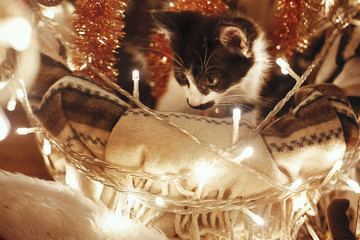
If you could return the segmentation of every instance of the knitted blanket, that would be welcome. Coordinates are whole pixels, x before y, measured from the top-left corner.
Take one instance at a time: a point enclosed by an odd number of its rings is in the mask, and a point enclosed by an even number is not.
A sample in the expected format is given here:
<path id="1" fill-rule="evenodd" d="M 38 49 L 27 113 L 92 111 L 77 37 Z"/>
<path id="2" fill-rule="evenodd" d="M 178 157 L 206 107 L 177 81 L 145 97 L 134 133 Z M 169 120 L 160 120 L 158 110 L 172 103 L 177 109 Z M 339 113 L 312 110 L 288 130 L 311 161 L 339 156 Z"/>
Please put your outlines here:
<path id="1" fill-rule="evenodd" d="M 175 199 L 235 199 L 244 198 L 265 192 L 275 187 L 269 181 L 281 185 L 290 183 L 297 179 L 305 179 L 329 171 L 337 160 L 343 159 L 344 155 L 357 147 L 359 142 L 360 92 L 360 75 L 358 49 L 351 55 L 344 57 L 341 66 L 335 63 L 329 71 L 337 72 L 328 83 L 320 79 L 315 84 L 302 87 L 294 96 L 291 110 L 234 150 L 228 151 L 232 144 L 232 120 L 212 118 L 175 113 L 157 113 L 156 117 L 141 109 L 135 109 L 111 91 L 88 79 L 74 75 L 61 63 L 47 56 L 42 56 L 42 69 L 37 82 L 29 94 L 29 98 L 34 114 L 44 126 L 60 143 L 78 153 L 94 157 L 123 169 L 152 174 L 181 174 L 190 173 L 199 166 L 208 164 L 216 169 L 216 174 L 211 175 L 199 190 L 200 181 L 194 174 L 190 174 L 179 184 L 172 185 L 161 181 L 128 181 L 124 187 L 136 188 L 158 195 Z M 156 220 L 152 224 L 162 230 L 169 237 L 179 236 L 185 238 L 194 238 L 189 229 L 196 229 L 196 234 L 203 236 L 217 230 L 226 237 L 233 236 L 234 232 L 228 233 L 231 227 L 244 220 L 237 216 L 213 215 L 209 217 L 198 215 L 186 216 L 169 213 L 157 214 L 152 210 L 146 209 L 138 219 L 146 220 L 156 215 Z M 99 198 L 96 184 L 86 178 L 79 176 L 81 188 L 89 197 Z M 243 120 L 239 125 L 239 140 L 248 137 L 254 130 L 254 126 Z M 111 208 L 115 208 L 117 203 L 105 188 L 99 197 Z M 249 145 L 255 151 L 249 156 L 241 155 Z M 338 52 L 339 44 L 331 50 Z"/>

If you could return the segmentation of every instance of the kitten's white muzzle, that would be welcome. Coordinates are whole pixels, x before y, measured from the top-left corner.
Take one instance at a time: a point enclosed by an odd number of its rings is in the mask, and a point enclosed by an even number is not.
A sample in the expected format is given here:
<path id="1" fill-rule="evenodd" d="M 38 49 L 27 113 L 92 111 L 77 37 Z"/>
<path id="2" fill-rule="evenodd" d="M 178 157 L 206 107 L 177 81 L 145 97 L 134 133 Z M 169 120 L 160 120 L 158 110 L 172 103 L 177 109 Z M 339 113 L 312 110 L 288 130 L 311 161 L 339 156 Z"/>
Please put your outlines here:
<path id="1" fill-rule="evenodd" d="M 215 102 L 214 101 L 210 101 L 206 103 L 197 105 L 196 106 L 191 104 L 188 99 L 187 101 L 188 105 L 192 108 L 194 109 L 205 110 L 210 108 L 214 106 L 215 104 Z"/>

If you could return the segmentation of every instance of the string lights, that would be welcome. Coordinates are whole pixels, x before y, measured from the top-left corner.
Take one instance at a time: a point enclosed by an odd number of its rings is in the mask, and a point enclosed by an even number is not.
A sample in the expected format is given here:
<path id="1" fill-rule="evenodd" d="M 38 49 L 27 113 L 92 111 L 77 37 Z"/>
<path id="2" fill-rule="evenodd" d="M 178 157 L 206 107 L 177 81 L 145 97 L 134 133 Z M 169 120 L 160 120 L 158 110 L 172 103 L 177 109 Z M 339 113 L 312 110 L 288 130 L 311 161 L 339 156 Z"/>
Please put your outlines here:
<path id="1" fill-rule="evenodd" d="M 254 152 L 253 148 L 248 146 L 248 147 L 245 148 L 240 155 L 233 159 L 232 161 L 239 164 L 241 162 L 245 159 L 250 157 L 253 153 Z"/>
<path id="2" fill-rule="evenodd" d="M 138 70 L 133 70 L 132 73 L 132 79 L 134 84 L 133 87 L 133 95 L 134 99 L 139 100 L 139 72 Z"/>
<path id="3" fill-rule="evenodd" d="M 164 202 L 165 203 L 163 198 L 161 197 L 156 197 L 155 199 L 155 203 L 159 206 L 161 207 L 164 206 Z"/>
<path id="4" fill-rule="evenodd" d="M 242 211 L 252 219 L 256 224 L 260 225 L 264 225 L 264 220 L 259 216 L 255 214 L 248 209 L 247 208 L 243 208 Z"/>
<path id="5" fill-rule="evenodd" d="M 241 110 L 239 108 L 235 108 L 234 110 L 233 108 L 233 134 L 232 143 L 235 144 L 239 139 L 239 125 L 241 118 Z"/>
<path id="6" fill-rule="evenodd" d="M 7 108 L 8 111 L 14 111 L 16 107 L 17 104 L 16 95 L 14 92 L 11 96 L 10 100 L 8 101 Z"/>
<path id="7" fill-rule="evenodd" d="M 288 63 L 281 58 L 277 58 L 276 62 L 281 68 L 282 73 L 286 75 L 287 74 L 288 74 L 292 77 L 298 82 L 302 81 L 301 80 L 301 79 L 290 67 Z"/>
<path id="8" fill-rule="evenodd" d="M 341 166 L 343 165 L 343 161 L 341 160 L 337 160 L 330 171 L 329 172 L 325 178 L 322 184 L 322 185 L 326 185 L 332 178 L 336 172 L 340 170 Z"/>
<path id="9" fill-rule="evenodd" d="M 22 135 L 26 135 L 32 133 L 40 133 L 44 131 L 39 127 L 25 128 L 27 127 L 20 127 L 22 128 L 17 128 L 16 132 L 18 133 L 16 134 Z"/>
<path id="10" fill-rule="evenodd" d="M 196 192 L 196 201 L 189 199 L 181 201 L 165 196 L 160 196 L 146 192 L 137 192 L 141 190 L 128 189 L 116 184 L 112 181 L 106 182 L 107 179 L 111 179 L 112 175 L 108 175 L 105 171 L 101 172 L 97 171 L 99 165 L 105 169 L 109 169 L 114 170 L 114 166 L 111 166 L 95 158 L 84 156 L 75 155 L 64 146 L 56 142 L 56 139 L 48 140 L 44 137 L 42 150 L 45 155 L 52 154 L 52 144 L 57 145 L 64 155 L 69 163 L 75 165 L 77 170 L 93 179 L 112 187 L 120 192 L 127 193 L 128 198 L 135 199 L 132 201 L 139 201 L 150 206 L 154 203 L 160 211 L 167 211 L 182 214 L 190 214 L 195 212 L 220 211 L 223 209 L 240 209 L 244 214 L 248 216 L 257 224 L 261 226 L 265 224 L 268 218 L 257 215 L 252 210 L 258 206 L 262 206 L 277 201 L 285 199 L 294 191 L 301 193 L 293 196 L 294 202 L 294 208 L 296 212 L 309 202 L 309 197 L 306 193 L 306 187 L 310 186 L 312 183 L 321 181 L 323 186 L 329 183 L 336 173 L 343 165 L 343 161 L 338 160 L 326 176 L 315 177 L 307 181 L 300 179 L 295 180 L 289 187 L 280 187 L 275 190 L 260 194 L 248 199 L 236 199 L 232 200 L 214 199 L 210 199 L 210 201 L 203 201 L 199 200 L 202 190 L 208 179 L 216 175 L 217 169 L 211 164 L 207 163 L 201 164 L 194 169 L 191 173 L 199 182 Z M 138 178 L 149 179 L 156 178 L 169 183 L 175 179 L 180 179 L 185 177 L 182 175 L 173 175 L 165 173 L 160 176 L 149 176 L 149 174 L 130 171 L 122 170 L 115 170 L 117 174 L 127 176 L 133 176 Z M 281 68 L 285 74 L 289 74 L 301 85 L 307 78 L 306 73 L 300 78 L 283 59 L 279 58 L 276 62 Z M 233 116 L 233 136 L 232 140 L 233 144 L 238 143 L 239 129 L 239 125 L 241 118 L 241 113 L 240 109 L 234 109 Z M 232 161 L 239 164 L 245 159 L 248 158 L 254 154 L 254 149 L 248 145 L 239 156 L 235 157 Z M 139 74 L 138 70 L 133 70 L 133 76 L 134 86 L 133 95 L 129 98 L 135 101 L 139 99 L 139 90 L 138 88 Z M 30 128 L 21 128 L 17 129 L 17 134 L 39 133 L 42 129 L 39 123 L 40 127 Z M 27 101 L 24 90 L 18 88 L 15 92 L 17 98 L 23 101 Z M 360 186 L 354 181 L 348 178 L 346 182 L 356 192 L 360 192 Z M 171 123 L 166 121 L 151 111 L 155 118 L 169 124 L 175 128 L 177 127 Z M 26 109 L 36 124 L 37 122 L 32 114 L 30 108 Z M 203 145 L 206 148 L 213 147 L 196 140 L 197 144 Z M 191 138 L 194 136 L 182 129 L 178 129 Z M 310 72 L 317 66 L 314 64 L 308 68 L 307 72 Z M 141 103 L 136 103 L 139 107 L 148 111 Z M 102 79 L 106 82 L 106 76 Z M 283 202 L 282 208 L 286 207 Z M 50 135 L 45 136 L 50 139 Z M 315 235 L 311 234 L 315 240 Z M 257 201 L 260 202 L 257 206 Z"/>
<path id="11" fill-rule="evenodd" d="M 302 179 L 298 179 L 296 180 L 291 184 L 290 188 L 293 190 L 295 190 L 300 187 L 300 186 L 303 182 Z"/>
<path id="12" fill-rule="evenodd" d="M 347 182 L 347 184 L 351 187 L 352 191 L 356 193 L 356 194 L 360 194 L 360 188 L 359 184 L 355 181 L 351 179 L 348 178 L 346 182 Z"/>
<path id="13" fill-rule="evenodd" d="M 11 47 L 17 51 L 23 51 L 27 49 L 30 45 L 31 41 L 32 29 L 31 25 L 25 18 L 21 17 L 9 17 L 11 18 L 2 19 L 0 22 L 0 45 L 7 46 Z"/>
<path id="14" fill-rule="evenodd" d="M 10 122 L 4 112 L 0 106 L 0 141 L 4 140 L 9 134 L 10 132 L 11 127 Z"/>
<path id="15" fill-rule="evenodd" d="M 52 151 L 51 149 L 51 145 L 49 141 L 50 140 L 44 139 L 43 142 L 43 150 L 42 150 L 45 155 L 50 155 Z"/>
<path id="16" fill-rule="evenodd" d="M 195 169 L 195 175 L 199 181 L 198 188 L 196 192 L 196 198 L 200 198 L 201 194 L 202 191 L 205 184 L 208 180 L 208 179 L 216 174 L 216 170 L 213 166 L 206 163 L 200 163 Z"/>
<path id="17" fill-rule="evenodd" d="M 294 197 L 293 200 L 293 210 L 296 211 L 297 211 L 303 208 L 307 202 L 306 192 L 302 192 L 300 193 L 299 194 L 299 195 Z"/>
<path id="18" fill-rule="evenodd" d="M 29 53 L 25 53 L 21 56 L 17 55 L 26 51 L 30 46 L 32 42 L 33 29 L 30 22 L 22 16 L 12 16 L 11 14 L 18 11 L 22 14 L 21 9 L 16 9 L 16 2 L 14 6 L 6 2 L 2 2 L 1 5 L 10 6 L 16 10 L 2 15 L 0 19 L 0 48 L 1 52 L 0 61 L 0 97 L 5 97 L 5 100 L 8 100 L 6 107 L 8 111 L 14 111 L 17 103 L 17 98 L 22 98 L 25 96 L 21 90 L 21 89 L 14 88 L 14 78 L 17 73 L 17 62 L 22 60 Z M 9 135 L 11 127 L 10 122 L 2 108 L 0 106 L 0 141 L 4 140 Z M 0 99 L 1 104 L 4 99 Z M 8 97 L 9 91 L 12 92 Z M 15 89 L 15 91 L 11 91 Z"/>

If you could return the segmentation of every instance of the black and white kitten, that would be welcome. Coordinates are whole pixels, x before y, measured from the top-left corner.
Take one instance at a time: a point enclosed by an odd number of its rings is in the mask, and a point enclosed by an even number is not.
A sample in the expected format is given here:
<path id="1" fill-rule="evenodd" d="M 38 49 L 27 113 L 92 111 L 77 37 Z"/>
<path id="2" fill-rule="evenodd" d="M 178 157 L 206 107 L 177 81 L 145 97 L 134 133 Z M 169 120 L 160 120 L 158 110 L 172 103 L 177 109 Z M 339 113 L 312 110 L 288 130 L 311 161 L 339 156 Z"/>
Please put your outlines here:
<path id="1" fill-rule="evenodd" d="M 269 56 L 266 50 L 267 45 L 262 30 L 253 22 L 246 17 L 237 15 L 207 16 L 188 11 L 179 12 L 155 11 L 153 16 L 165 31 L 170 40 L 170 47 L 174 53 L 174 65 L 166 94 L 159 99 L 156 106 L 156 110 L 163 111 L 172 111 L 215 116 L 230 116 L 234 107 L 239 107 L 244 112 L 250 113 L 249 120 L 253 122 L 257 119 L 257 106 L 261 90 L 264 83 L 264 77 L 270 66 Z"/>

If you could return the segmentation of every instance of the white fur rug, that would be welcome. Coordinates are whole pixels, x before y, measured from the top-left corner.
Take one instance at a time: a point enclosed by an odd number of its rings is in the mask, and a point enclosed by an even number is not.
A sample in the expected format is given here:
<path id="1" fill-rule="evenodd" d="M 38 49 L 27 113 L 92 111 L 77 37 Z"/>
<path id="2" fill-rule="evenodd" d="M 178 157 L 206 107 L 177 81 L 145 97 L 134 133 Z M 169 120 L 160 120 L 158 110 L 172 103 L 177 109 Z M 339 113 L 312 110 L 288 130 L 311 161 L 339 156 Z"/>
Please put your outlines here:
<path id="1" fill-rule="evenodd" d="M 156 240 L 167 239 L 163 234 L 156 230 L 147 228 L 140 223 L 136 223 L 128 218 L 121 216 L 116 216 L 109 211 L 102 203 L 96 203 L 74 190 L 57 182 L 47 181 L 29 177 L 21 174 L 14 174 L 0 170 L 0 239 L 9 240 L 37 240 L 50 239 L 83 240 L 124 239 L 131 240 L 143 239 Z"/>

